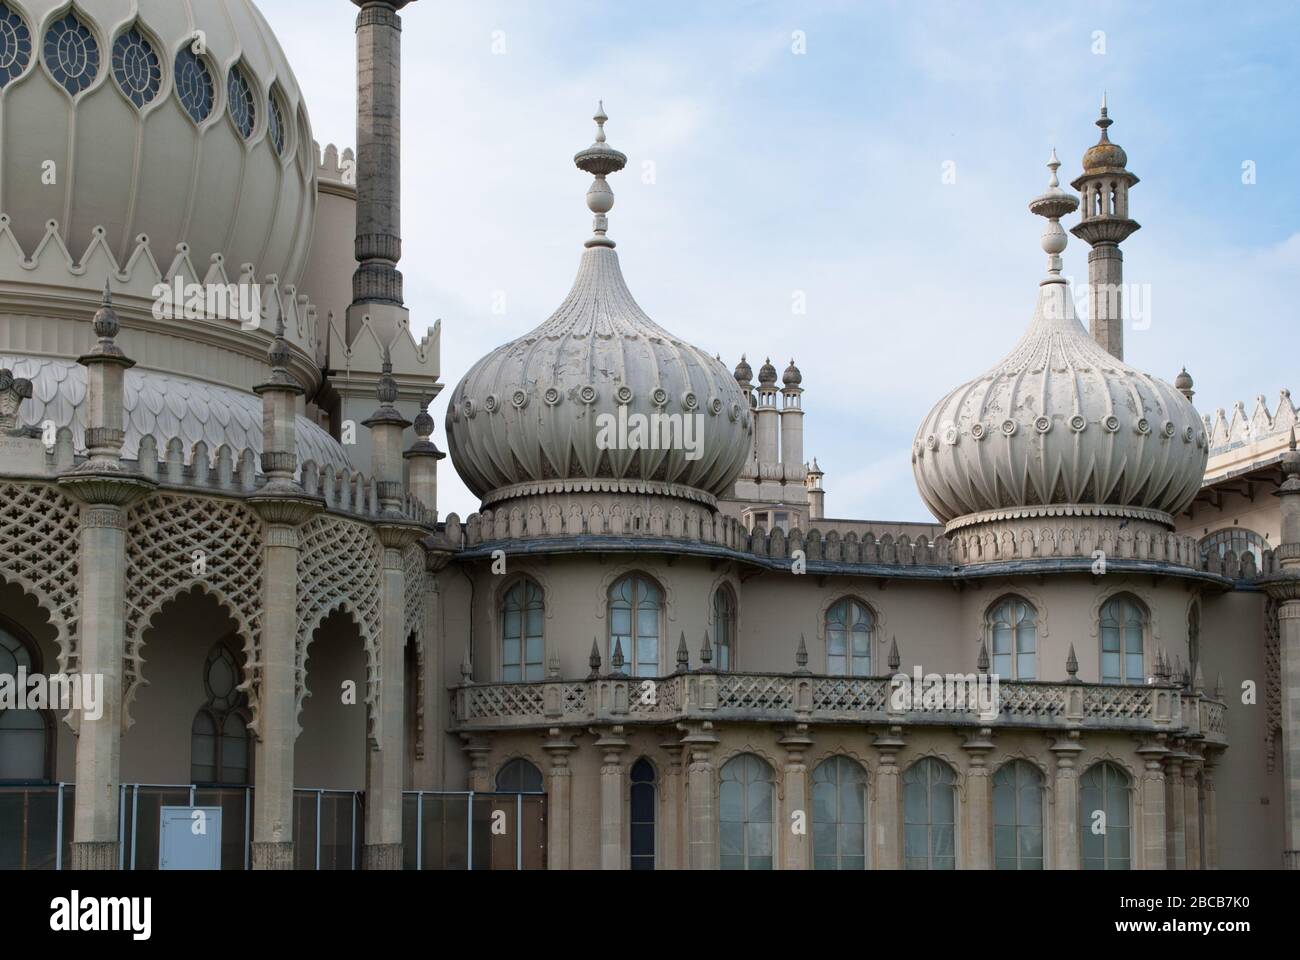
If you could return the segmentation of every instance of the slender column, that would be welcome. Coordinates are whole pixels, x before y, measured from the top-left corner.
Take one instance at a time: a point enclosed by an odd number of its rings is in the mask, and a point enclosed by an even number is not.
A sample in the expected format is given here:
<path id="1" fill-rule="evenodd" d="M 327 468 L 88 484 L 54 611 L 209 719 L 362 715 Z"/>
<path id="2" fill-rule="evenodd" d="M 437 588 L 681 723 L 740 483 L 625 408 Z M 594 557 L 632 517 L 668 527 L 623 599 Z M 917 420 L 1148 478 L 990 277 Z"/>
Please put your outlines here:
<path id="1" fill-rule="evenodd" d="M 554 870 L 568 870 L 571 862 L 571 832 L 572 772 L 569 765 L 569 755 L 577 746 L 567 733 L 558 728 L 551 728 L 543 748 L 548 753 L 551 761 L 547 776 L 548 812 L 548 868 Z"/>
<path id="2" fill-rule="evenodd" d="M 694 870 L 713 870 L 718 868 L 718 854 L 716 832 L 717 815 L 715 798 L 716 790 L 713 753 L 720 740 L 713 731 L 713 723 L 706 721 L 688 725 L 688 734 L 681 740 L 690 756 L 687 779 L 688 819 L 688 866 Z"/>
<path id="3" fill-rule="evenodd" d="M 1203 853 L 1204 868 L 1208 870 L 1218 870 L 1217 817 L 1217 803 L 1215 789 L 1214 771 L 1218 754 L 1213 750 L 1207 750 L 1202 776 L 1204 791 L 1204 804 L 1203 815 L 1205 826 L 1204 846 Z"/>
<path id="4" fill-rule="evenodd" d="M 966 866 L 972 869 L 991 869 L 993 865 L 992 789 L 990 771 L 987 764 L 987 755 L 994 747 L 990 728 L 982 728 L 963 743 L 963 748 L 969 754 L 970 762 L 967 777 L 968 840 Z"/>
<path id="5" fill-rule="evenodd" d="M 1053 824 L 1055 863 L 1056 869 L 1075 870 L 1080 869 L 1079 790 L 1075 762 L 1079 753 L 1083 750 L 1078 731 L 1070 731 L 1066 736 L 1056 739 L 1051 746 L 1055 759 L 1054 807 Z"/>
<path id="6" fill-rule="evenodd" d="M 1145 869 L 1162 870 L 1167 868 L 1166 786 L 1164 780 L 1163 759 L 1168 752 L 1163 743 L 1163 735 L 1146 742 L 1137 752 L 1144 757 L 1145 765 L 1140 784 L 1142 801 L 1143 849 L 1142 865 Z"/>
<path id="7" fill-rule="evenodd" d="M 1186 865 L 1189 870 L 1202 870 L 1200 828 L 1199 772 L 1201 764 L 1201 758 L 1193 752 L 1185 760 L 1183 766 L 1183 789 Z"/>
<path id="8" fill-rule="evenodd" d="M 809 837 L 811 816 L 807 765 L 804 761 L 806 753 L 812 746 L 812 740 L 807 734 L 807 724 L 798 724 L 781 738 L 779 744 L 785 748 L 786 756 L 783 772 L 783 823 L 776 824 L 781 838 L 781 868 L 787 870 L 811 870 L 811 845 Z"/>
<path id="9" fill-rule="evenodd" d="M 903 865 L 901 837 L 903 832 L 900 805 L 900 790 L 897 754 L 905 744 L 900 726 L 892 726 L 874 738 L 873 745 L 879 753 L 879 761 L 875 781 L 875 826 L 874 865 L 875 869 L 901 869 Z"/>
<path id="10" fill-rule="evenodd" d="M 1166 758 L 1166 818 L 1167 858 L 1169 869 L 1178 870 L 1186 869 L 1185 804 L 1184 806 L 1182 768 L 1184 756 L 1181 751 L 1181 742 L 1175 744 L 1175 751 Z"/>
<path id="11" fill-rule="evenodd" d="M 467 788 L 473 792 L 489 792 L 492 788 L 488 764 L 488 759 L 491 752 L 491 744 L 485 740 L 462 734 L 463 748 L 470 761 L 470 769 L 468 773 Z"/>
<path id="12" fill-rule="evenodd" d="M 601 820 L 600 825 L 600 861 L 602 870 L 620 870 L 625 868 L 625 840 L 628 836 L 628 823 L 625 814 L 626 806 L 624 799 L 627 788 L 627 772 L 621 758 L 628 745 L 622 727 L 617 725 L 600 731 L 592 731 L 598 738 L 595 744 L 602 752 L 602 765 L 600 769 Z"/>
<path id="13" fill-rule="evenodd" d="M 668 759 L 662 778 L 659 808 L 661 827 L 658 840 L 658 864 L 664 869 L 681 869 L 685 866 L 682 819 L 683 784 L 682 745 L 679 741 L 674 740 L 659 744 Z"/>

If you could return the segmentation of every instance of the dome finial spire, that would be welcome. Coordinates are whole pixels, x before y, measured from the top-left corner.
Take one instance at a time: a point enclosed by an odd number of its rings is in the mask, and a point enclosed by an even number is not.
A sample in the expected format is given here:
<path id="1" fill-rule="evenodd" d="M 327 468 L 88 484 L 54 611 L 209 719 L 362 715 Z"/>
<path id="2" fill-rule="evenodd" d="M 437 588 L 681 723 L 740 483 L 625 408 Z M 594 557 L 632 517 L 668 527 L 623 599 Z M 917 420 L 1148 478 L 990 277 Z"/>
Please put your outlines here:
<path id="1" fill-rule="evenodd" d="M 1028 208 L 1035 214 L 1044 217 L 1049 221 L 1041 236 L 1042 249 L 1048 254 L 1048 278 L 1045 282 L 1063 282 L 1060 277 L 1062 266 L 1061 254 L 1067 246 L 1068 238 L 1059 221 L 1061 217 L 1073 212 L 1080 205 L 1077 198 L 1061 189 L 1056 171 L 1061 165 L 1053 147 L 1047 166 L 1051 172 L 1047 191 L 1032 200 Z"/>
<path id="2" fill-rule="evenodd" d="M 1103 89 L 1099 118 L 1096 122 L 1096 125 L 1101 128 L 1101 137 L 1099 142 L 1103 143 L 1108 142 L 1108 137 L 1107 128 L 1114 122 L 1108 117 L 1107 96 L 1106 91 Z"/>
<path id="3" fill-rule="evenodd" d="M 613 249 L 615 242 L 606 236 L 608 224 L 607 215 L 614 203 L 614 195 L 606 180 L 607 175 L 623 169 L 628 157 L 607 145 L 604 125 L 608 119 L 603 107 L 603 101 L 599 101 L 597 111 L 593 118 L 597 125 L 595 140 L 592 145 L 576 154 L 574 160 L 577 167 L 595 178 L 587 193 L 587 205 L 594 215 L 593 226 L 593 237 L 586 242 L 587 247 L 605 246 Z"/>

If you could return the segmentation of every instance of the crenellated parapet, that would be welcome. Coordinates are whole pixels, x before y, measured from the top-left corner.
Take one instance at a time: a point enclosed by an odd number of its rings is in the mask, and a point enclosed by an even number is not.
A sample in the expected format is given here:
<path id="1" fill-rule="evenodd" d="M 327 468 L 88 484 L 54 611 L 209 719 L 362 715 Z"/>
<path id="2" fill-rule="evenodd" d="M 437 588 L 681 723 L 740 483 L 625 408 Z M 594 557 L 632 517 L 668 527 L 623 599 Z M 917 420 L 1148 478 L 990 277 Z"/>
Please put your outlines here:
<path id="1" fill-rule="evenodd" d="M 1270 411 L 1264 394 L 1257 395 L 1248 414 L 1244 401 L 1234 403 L 1230 417 L 1223 408 L 1218 408 L 1213 416 L 1204 416 L 1205 429 L 1209 440 L 1211 458 L 1217 457 L 1236 447 L 1268 440 L 1275 440 L 1280 449 L 1287 442 L 1291 428 L 1297 424 L 1297 412 L 1288 389 L 1281 389 L 1275 413 Z"/>

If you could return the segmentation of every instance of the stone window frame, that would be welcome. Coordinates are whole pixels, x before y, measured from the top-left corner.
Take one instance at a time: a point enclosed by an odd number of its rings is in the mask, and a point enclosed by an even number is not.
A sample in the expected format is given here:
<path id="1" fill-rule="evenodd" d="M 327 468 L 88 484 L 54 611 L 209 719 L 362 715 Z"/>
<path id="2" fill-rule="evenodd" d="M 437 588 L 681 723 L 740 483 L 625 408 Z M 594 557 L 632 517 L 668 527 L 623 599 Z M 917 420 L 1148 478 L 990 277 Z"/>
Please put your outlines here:
<path id="1" fill-rule="evenodd" d="M 955 765 L 942 757 L 930 753 L 916 757 L 899 775 L 899 784 L 901 791 L 899 807 L 901 832 L 899 853 L 903 869 L 914 869 L 908 867 L 907 842 L 908 813 L 907 806 L 907 777 L 925 762 L 930 761 L 945 769 L 951 776 L 951 781 L 947 786 L 951 789 L 953 810 L 952 870 L 963 869 L 962 856 L 963 832 L 961 828 L 963 797 L 961 786 L 961 773 Z M 927 837 L 926 870 L 934 869 L 932 830 L 935 824 L 927 821 Z M 927 817 L 932 818 L 933 802 L 931 791 L 932 785 L 927 781 Z"/>
<path id="2" fill-rule="evenodd" d="M 714 667 L 721 672 L 736 672 L 740 670 L 738 657 L 739 611 L 738 595 L 730 583 L 724 580 L 716 585 L 712 592 L 710 606 L 710 617 L 713 628 Z M 722 638 L 722 632 L 719 625 L 720 615 L 718 603 L 721 597 L 730 608 L 725 611 L 728 615 L 728 636 L 725 645 Z M 728 657 L 727 665 L 723 666 L 722 653 L 725 647 Z"/>
<path id="3" fill-rule="evenodd" d="M 638 567 L 623 571 L 610 583 L 605 592 L 606 630 L 605 667 L 612 670 L 612 660 L 615 647 L 613 615 L 615 591 L 627 580 L 637 580 L 646 581 L 653 585 L 659 594 L 657 622 L 658 627 L 656 672 L 653 677 L 664 677 L 668 610 L 668 590 L 659 578 Z M 622 649 L 624 661 L 623 671 L 629 676 L 638 677 L 635 640 L 636 636 L 635 616 L 631 625 L 632 649 Z M 639 603 L 634 592 L 633 603 L 633 615 Z"/>
<path id="4" fill-rule="evenodd" d="M 1112 835 L 1112 814 L 1108 807 L 1089 809 L 1089 805 L 1084 802 L 1084 790 L 1093 788 L 1085 786 L 1084 781 L 1093 771 L 1101 770 L 1103 775 L 1102 797 L 1105 804 L 1109 784 L 1105 781 L 1106 771 L 1115 771 L 1121 778 L 1128 821 L 1125 827 L 1129 835 L 1127 866 L 1119 869 L 1134 870 L 1136 859 L 1135 842 L 1139 835 L 1135 802 L 1135 792 L 1136 780 L 1132 772 L 1116 761 L 1105 757 L 1094 760 L 1078 774 L 1078 799 L 1079 861 L 1080 869 L 1092 869 L 1084 864 L 1089 858 L 1084 853 L 1086 839 L 1090 834 L 1094 809 L 1105 809 L 1107 827 L 1101 837 L 1103 853 L 1101 870 L 1110 870 L 1108 850 Z"/>
<path id="5" fill-rule="evenodd" d="M 1151 606 L 1135 592 L 1128 589 L 1120 588 L 1102 597 L 1097 607 L 1094 625 L 1097 631 L 1098 678 L 1102 684 L 1123 686 L 1144 685 L 1151 672 L 1153 637 L 1153 619 Z M 1130 654 L 1127 643 L 1128 630 L 1120 629 L 1120 674 L 1117 680 L 1107 680 L 1105 669 L 1105 652 L 1101 626 L 1108 607 L 1117 601 L 1125 601 L 1137 609 L 1141 617 L 1141 629 L 1140 636 L 1142 648 L 1143 675 L 1135 680 L 1128 676 L 1127 658 Z"/>
<path id="6" fill-rule="evenodd" d="M 742 807 L 744 848 L 742 870 L 759 869 L 775 870 L 779 866 L 782 838 L 778 825 L 778 810 L 780 801 L 775 763 L 754 750 L 742 750 L 728 757 L 725 762 L 719 764 L 717 772 L 717 848 L 719 869 L 730 869 L 722 866 L 722 794 L 724 782 L 737 782 L 724 779 L 727 769 L 739 761 L 755 760 L 768 773 L 768 779 L 760 781 L 747 781 L 743 782 L 745 795 Z M 749 829 L 750 822 L 761 823 L 749 820 L 749 811 L 753 808 L 749 800 L 749 786 L 754 783 L 765 783 L 769 789 L 769 817 L 768 824 L 771 829 L 771 842 L 770 865 L 766 868 L 750 868 L 751 855 L 748 851 Z"/>
<path id="7" fill-rule="evenodd" d="M 250 726 L 252 719 L 247 693 L 238 689 L 246 680 L 247 669 L 240 663 L 244 655 L 241 635 L 236 631 L 231 631 L 210 645 L 202 667 L 205 701 L 195 712 L 191 724 L 190 747 L 190 783 L 202 786 L 231 787 L 250 787 L 254 785 L 256 739 Z M 223 744 L 225 724 L 232 715 L 243 720 L 246 743 L 247 777 L 243 783 L 224 779 Z M 199 780 L 194 775 L 194 725 L 201 715 L 206 715 L 213 724 L 215 745 L 213 771 L 218 775 L 216 780 Z M 235 672 L 234 702 L 229 706 L 221 709 L 215 706 L 215 696 L 209 684 L 209 670 L 214 653 L 223 652 L 231 659 Z"/>
<path id="8" fill-rule="evenodd" d="M 494 610 L 496 617 L 494 628 L 496 665 L 495 672 L 500 682 L 540 682 L 546 678 L 548 666 L 547 657 L 547 638 L 546 621 L 548 617 L 547 589 L 542 582 L 530 573 L 517 573 L 503 582 L 495 597 Z M 530 679 L 527 674 L 526 632 L 521 632 L 520 640 L 519 681 L 505 680 L 506 661 L 505 654 L 505 605 L 513 591 L 522 586 L 526 589 L 529 584 L 540 593 L 541 611 L 541 625 L 542 659 L 540 665 L 540 676 Z M 521 631 L 526 629 L 525 621 L 521 617 Z M 520 610 L 526 613 L 526 606 Z"/>
<path id="9" fill-rule="evenodd" d="M 43 776 L 37 781 L 24 779 L 0 780 L 0 784 L 11 785 L 44 785 L 54 783 L 57 769 L 57 724 L 54 712 L 48 709 L 36 711 L 44 727 Z M 44 674 L 44 660 L 39 644 L 31 632 L 13 620 L 0 614 L 0 631 L 12 637 L 27 654 L 30 664 L 28 675 Z"/>
<path id="10" fill-rule="evenodd" d="M 819 822 L 816 818 L 816 803 L 814 798 L 817 784 L 817 772 L 827 765 L 843 761 L 857 767 L 862 772 L 863 806 L 863 870 L 873 869 L 871 825 L 872 826 L 872 804 L 871 795 L 873 779 L 872 772 L 868 765 L 855 757 L 843 752 L 834 752 L 823 757 L 809 768 L 808 797 L 813 812 L 809 820 L 811 868 L 817 870 L 816 836 Z M 837 818 L 835 822 L 837 843 L 835 870 L 843 869 L 840 865 L 841 855 L 838 851 L 838 837 L 841 820 Z"/>
<path id="11" fill-rule="evenodd" d="M 990 661 L 990 670 L 996 674 L 996 659 L 998 655 L 995 648 L 994 637 L 995 614 L 1007 603 L 1023 603 L 1032 613 L 1032 622 L 1034 629 L 1033 659 L 1034 663 L 1034 677 L 1020 677 L 1017 629 L 1012 631 L 1013 649 L 1010 654 L 1012 667 L 1012 672 L 1003 678 L 1011 681 L 1040 679 L 1040 640 L 1043 634 L 1043 622 L 1045 618 L 1038 604 L 1025 595 L 1015 591 L 1007 591 L 996 596 L 985 608 L 983 620 L 983 629 Z"/>
<path id="12" fill-rule="evenodd" d="M 1039 828 L 1041 836 L 1042 863 L 1039 869 L 1049 869 L 1049 853 L 1053 837 L 1051 825 L 1051 808 L 1045 771 L 1037 764 L 1024 757 L 1011 756 L 1005 759 L 990 771 L 990 794 L 991 806 L 989 810 L 992 846 L 991 855 L 993 868 L 998 870 L 997 839 L 997 826 L 1011 826 L 1016 832 L 1015 870 L 1025 869 L 1020 866 L 1019 832 L 1023 827 L 1019 820 L 1019 779 L 1016 788 L 1016 822 L 1012 824 L 998 824 L 996 796 L 998 775 L 1008 768 L 1015 770 L 1022 768 L 1030 770 L 1037 778 L 1040 800 L 1040 814 Z"/>
<path id="13" fill-rule="evenodd" d="M 874 648 L 879 641 L 882 631 L 883 619 L 875 606 L 859 594 L 845 593 L 835 596 L 829 603 L 825 604 L 820 614 L 819 631 L 823 641 L 823 665 L 826 676 L 842 676 L 847 678 L 876 676 L 877 662 L 877 653 Z M 830 629 L 829 620 L 832 611 L 841 604 L 847 602 L 856 603 L 864 608 L 870 619 L 871 626 L 868 641 L 868 656 L 867 673 L 859 674 L 852 672 L 851 662 L 853 658 L 850 647 L 846 647 L 846 664 L 844 673 L 833 673 L 830 668 Z"/>
<path id="14" fill-rule="evenodd" d="M 653 792 L 653 834 L 654 844 L 650 859 L 651 863 L 650 870 L 660 870 L 663 836 L 660 814 L 660 807 L 663 799 L 661 776 L 659 766 L 650 755 L 639 754 L 628 764 L 627 787 L 625 799 L 627 811 L 627 832 L 626 839 L 627 861 L 625 865 L 627 869 L 633 869 L 632 860 L 633 792 L 637 786 L 649 785 Z M 634 781 L 633 776 L 634 769 L 643 762 L 649 766 L 651 773 L 651 779 L 647 781 Z"/>

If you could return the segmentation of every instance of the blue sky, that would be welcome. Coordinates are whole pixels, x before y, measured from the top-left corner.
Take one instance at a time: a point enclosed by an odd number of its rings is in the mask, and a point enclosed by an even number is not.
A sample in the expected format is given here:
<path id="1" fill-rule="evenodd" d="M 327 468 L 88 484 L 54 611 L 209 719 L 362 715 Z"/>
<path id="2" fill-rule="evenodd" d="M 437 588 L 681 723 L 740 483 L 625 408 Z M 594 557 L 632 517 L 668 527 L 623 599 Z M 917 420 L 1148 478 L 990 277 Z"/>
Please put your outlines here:
<path id="1" fill-rule="evenodd" d="M 1126 280 L 1149 291 L 1150 324 L 1126 329 L 1126 361 L 1171 381 L 1183 363 L 1194 374 L 1201 413 L 1264 393 L 1272 410 L 1280 388 L 1295 387 L 1300 253 L 1300 5 L 1292 3 L 954 3 L 547 0 L 419 0 L 404 11 L 404 274 L 415 330 L 442 319 L 444 393 L 434 408 L 442 447 L 444 401 L 474 359 L 543 322 L 569 289 L 591 221 L 583 199 L 589 180 L 572 166 L 572 154 L 591 141 L 596 99 L 606 102 L 609 142 L 630 156 L 629 168 L 610 180 L 618 199 L 609 221 L 631 290 L 656 321 L 734 365 L 743 350 L 753 363 L 797 361 L 805 377 L 806 450 L 825 470 L 829 516 L 928 520 L 911 478 L 910 443 L 933 402 L 1008 353 L 1029 321 L 1044 260 L 1028 201 L 1046 186 L 1045 160 L 1055 145 L 1064 183 L 1078 175 L 1103 88 L 1137 184 L 1130 213 L 1143 227 L 1124 244 Z M 305 88 L 316 139 L 348 146 L 354 140 L 354 14 L 351 4 L 313 0 L 259 0 Z M 440 477 L 440 511 L 470 513 L 477 504 L 446 463 Z M 1087 246 L 1071 237 L 1064 272 L 1085 279 Z M 807 315 L 791 313 L 796 290 L 806 297 Z M 1254 162 L 1255 184 L 1241 182 L 1246 161 Z M 794 53 L 794 32 L 802 30 L 807 52 Z M 956 183 L 941 182 L 950 161 Z"/>

